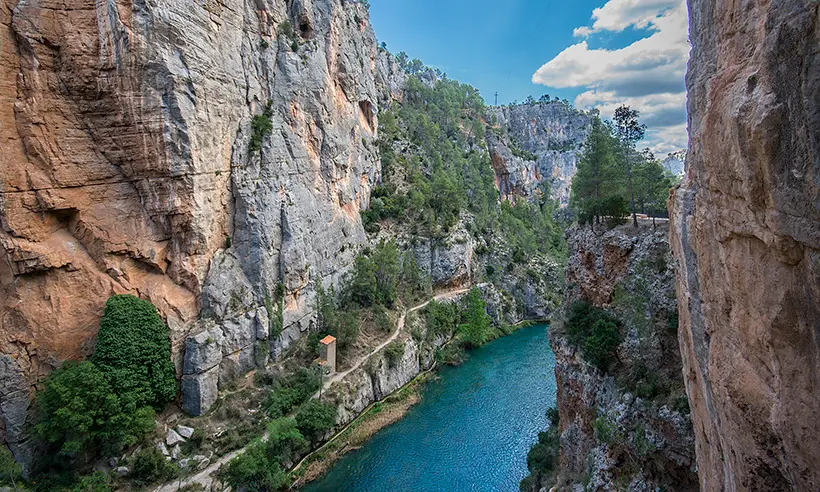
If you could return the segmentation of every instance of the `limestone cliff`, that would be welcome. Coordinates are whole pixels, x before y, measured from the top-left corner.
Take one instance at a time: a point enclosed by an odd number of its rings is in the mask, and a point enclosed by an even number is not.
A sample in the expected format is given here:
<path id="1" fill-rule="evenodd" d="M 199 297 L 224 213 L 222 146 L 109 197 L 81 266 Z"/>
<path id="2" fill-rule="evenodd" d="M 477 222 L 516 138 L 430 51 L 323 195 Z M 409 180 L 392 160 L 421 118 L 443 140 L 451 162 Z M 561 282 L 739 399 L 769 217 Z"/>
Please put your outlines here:
<path id="1" fill-rule="evenodd" d="M 679 334 L 685 377 L 695 429 L 699 476 L 703 490 L 820 490 L 820 426 L 816 423 L 820 407 L 820 166 L 820 3 L 807 0 L 721 2 L 690 0 L 690 37 L 693 49 L 687 77 L 690 148 L 687 158 L 687 177 L 670 200 L 671 242 L 677 262 L 678 297 L 681 308 Z"/>
<path id="2" fill-rule="evenodd" d="M 488 111 L 490 129 L 486 135 L 496 179 L 496 185 L 503 199 L 513 200 L 517 197 L 532 197 L 540 193 L 548 192 L 552 198 L 559 200 L 562 205 L 568 205 L 571 180 L 575 173 L 582 146 L 588 136 L 592 118 L 590 113 L 577 110 L 565 102 L 556 99 L 550 102 L 526 103 L 518 105 L 491 107 Z"/>
<path id="3" fill-rule="evenodd" d="M 534 488 L 556 485 L 559 490 L 571 490 L 579 484 L 586 484 L 586 490 L 698 490 L 694 456 L 694 435 L 688 413 L 681 372 L 681 361 L 674 329 L 676 306 L 673 271 L 665 223 L 656 230 L 646 224 L 636 230 L 627 225 L 604 231 L 575 226 L 568 231 L 569 260 L 566 271 L 567 290 L 563 312 L 550 327 L 550 344 L 555 354 L 558 420 L 554 429 L 557 464 L 552 470 L 531 470 L 539 482 Z M 572 314 L 584 302 L 605 310 L 606 316 L 619 324 L 620 339 L 611 364 L 603 368 L 591 362 L 586 344 L 577 337 Z"/>
<path id="4" fill-rule="evenodd" d="M 311 325 L 315 283 L 336 281 L 348 269 L 365 237 L 359 214 L 381 172 L 376 147 L 378 109 L 401 85 L 403 76 L 390 55 L 378 48 L 364 4 L 345 0 L 252 0 L 183 2 L 171 1 L 4 0 L 0 6 L 0 162 L 4 165 L 0 182 L 0 347 L 3 351 L 1 436 L 14 446 L 19 440 L 27 386 L 62 360 L 86 356 L 107 296 L 128 291 L 152 301 L 167 320 L 188 408 L 206 408 L 219 381 L 250 367 L 257 358 L 278 353 Z M 270 120 L 270 132 L 252 124 L 253 116 Z M 282 291 L 281 307 L 270 301 L 276 291 Z M 182 363 L 182 346 L 187 345 L 191 355 Z M 198 338 L 212 345 L 205 351 Z"/>

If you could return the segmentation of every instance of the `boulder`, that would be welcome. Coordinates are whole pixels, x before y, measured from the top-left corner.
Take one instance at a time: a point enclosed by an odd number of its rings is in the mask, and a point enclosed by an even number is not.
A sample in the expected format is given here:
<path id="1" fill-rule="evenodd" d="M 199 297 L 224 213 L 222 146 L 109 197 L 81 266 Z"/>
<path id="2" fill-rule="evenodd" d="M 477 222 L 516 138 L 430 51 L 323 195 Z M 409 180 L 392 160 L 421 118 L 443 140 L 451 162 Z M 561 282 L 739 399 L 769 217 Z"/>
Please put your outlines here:
<path id="1" fill-rule="evenodd" d="M 180 443 L 185 442 L 185 439 L 180 436 L 175 430 L 169 428 L 166 438 L 165 443 L 169 446 L 173 447 Z"/>
<path id="2" fill-rule="evenodd" d="M 177 433 L 181 436 L 186 439 L 189 439 L 193 434 L 195 430 L 194 428 L 182 425 L 178 425 L 176 428 Z"/>

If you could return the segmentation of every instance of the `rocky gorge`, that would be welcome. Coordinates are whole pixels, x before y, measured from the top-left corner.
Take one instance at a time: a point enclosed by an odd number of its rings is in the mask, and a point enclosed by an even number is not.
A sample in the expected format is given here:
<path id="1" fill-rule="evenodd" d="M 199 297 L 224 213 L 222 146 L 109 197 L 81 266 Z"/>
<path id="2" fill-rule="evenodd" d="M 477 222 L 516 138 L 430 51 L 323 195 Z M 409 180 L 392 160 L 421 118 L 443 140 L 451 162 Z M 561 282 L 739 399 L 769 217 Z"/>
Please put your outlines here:
<path id="1" fill-rule="evenodd" d="M 574 226 L 567 232 L 569 253 L 566 275 L 567 288 L 561 310 L 549 330 L 550 344 L 555 355 L 557 402 L 551 433 L 553 437 L 547 452 L 555 454 L 554 469 L 531 470 L 532 476 L 522 490 L 537 490 L 543 486 L 556 486 L 561 490 L 571 490 L 579 486 L 594 490 L 698 490 L 695 461 L 694 434 L 690 421 L 676 336 L 677 310 L 671 254 L 667 239 L 667 223 L 656 227 L 644 223 L 636 230 L 630 225 L 594 230 L 588 226 Z M 594 316 L 617 323 L 621 335 L 614 348 L 614 360 L 605 365 L 590 357 L 590 333 L 580 326 Z"/>
<path id="2" fill-rule="evenodd" d="M 334 411 L 332 428 L 310 441 L 312 448 L 438 363 L 459 361 L 453 348 L 472 287 L 496 337 L 527 320 L 551 321 L 550 344 L 556 358 L 557 403 L 551 428 L 540 437 L 526 487 L 608 490 L 815 490 L 819 487 L 816 413 L 820 408 L 820 280 L 818 19 L 820 7 L 810 0 L 716 2 L 690 0 L 689 151 L 668 156 L 667 170 L 684 174 L 669 198 L 670 223 L 563 229 L 572 181 L 596 112 L 578 111 L 561 99 L 487 108 L 475 89 L 396 58 L 375 40 L 366 2 L 351 0 L 157 1 L 5 0 L 0 6 L 0 349 L 0 439 L 28 472 L 42 448 L 32 433 L 37 413 L 31 398 L 61 363 L 92 358 L 106 299 L 129 293 L 153 304 L 167 329 L 179 395 L 156 413 L 159 425 L 147 439 L 99 465 L 111 476 L 128 476 L 135 453 L 149 450 L 200 484 L 211 484 L 218 469 L 264 433 L 268 401 L 280 380 L 314 366 L 313 337 L 326 328 L 321 309 L 325 291 L 342 293 L 375 248 L 396 244 L 401 274 L 416 273 L 423 292 L 355 309 L 363 334 L 347 348 L 339 377 L 316 387 Z M 276 463 L 289 472 L 300 453 Z"/>
<path id="3" fill-rule="evenodd" d="M 317 286 L 339 286 L 361 251 L 386 237 L 365 232 L 361 213 L 369 209 L 372 191 L 384 180 L 379 142 L 381 114 L 402 100 L 408 73 L 376 41 L 364 3 L 342 0 L 181 4 L 172 2 L 60 3 L 28 0 L 3 4 L 2 108 L 3 160 L 0 298 L 1 306 L 0 437 L 23 463 L 31 463 L 30 400 L 38 381 L 63 361 L 89 357 L 105 300 L 115 294 L 132 293 L 154 304 L 170 330 L 172 353 L 181 392 L 178 405 L 191 416 L 205 414 L 218 402 L 220 390 L 250 371 L 275 362 L 316 327 Z M 386 231 L 387 238 L 397 237 L 438 290 L 480 284 L 495 324 L 514 324 L 527 319 L 548 319 L 558 303 L 560 260 L 541 253 L 530 261 L 511 261 L 514 249 L 499 232 L 481 237 L 464 214 L 459 226 L 431 237 L 407 230 Z M 585 126 L 583 115 L 557 102 L 520 109 L 570 144 L 561 150 L 532 147 L 541 163 L 519 195 L 537 203 L 536 188 L 554 176 L 566 181 Z M 378 376 L 379 382 L 350 386 L 342 422 L 432 364 L 432 351 L 420 358 L 418 343 L 407 338 L 405 357 Z M 510 136 L 519 131 L 520 122 L 505 107 L 491 126 Z M 472 144 L 477 154 L 490 159 L 489 139 Z M 493 148 L 513 148 L 512 136 L 493 139 Z M 421 77 L 434 86 L 434 75 Z"/>

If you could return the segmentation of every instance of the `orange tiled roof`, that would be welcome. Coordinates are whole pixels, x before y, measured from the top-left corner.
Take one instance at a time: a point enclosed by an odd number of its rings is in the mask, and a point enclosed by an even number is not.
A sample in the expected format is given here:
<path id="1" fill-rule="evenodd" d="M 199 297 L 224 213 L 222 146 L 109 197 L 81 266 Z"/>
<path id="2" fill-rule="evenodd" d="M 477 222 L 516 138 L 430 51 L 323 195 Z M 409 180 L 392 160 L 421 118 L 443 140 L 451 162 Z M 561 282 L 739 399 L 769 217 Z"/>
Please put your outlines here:
<path id="1" fill-rule="evenodd" d="M 325 345 L 329 345 L 331 343 L 336 341 L 336 338 L 330 335 L 328 335 L 319 342 Z"/>

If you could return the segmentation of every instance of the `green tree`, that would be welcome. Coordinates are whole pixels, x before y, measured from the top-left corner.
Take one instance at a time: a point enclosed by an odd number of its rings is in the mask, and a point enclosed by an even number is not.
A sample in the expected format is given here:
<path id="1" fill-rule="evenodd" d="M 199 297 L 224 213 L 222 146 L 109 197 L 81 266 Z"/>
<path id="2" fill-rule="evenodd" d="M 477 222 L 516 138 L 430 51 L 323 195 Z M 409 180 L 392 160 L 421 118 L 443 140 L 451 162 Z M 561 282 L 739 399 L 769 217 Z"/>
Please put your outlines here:
<path id="1" fill-rule="evenodd" d="M 245 452 L 229 461 L 219 472 L 220 478 L 235 490 L 245 490 L 249 492 L 268 492 L 282 490 L 291 484 L 287 474 L 278 463 L 272 462 L 268 459 L 263 443 L 258 442 L 248 447 Z"/>
<path id="2" fill-rule="evenodd" d="M 591 336 L 585 341 L 583 351 L 584 359 L 591 363 L 605 372 L 615 357 L 615 352 L 620 342 L 620 336 L 617 324 L 611 321 L 603 319 L 599 319 L 593 324 Z"/>
<path id="3" fill-rule="evenodd" d="M 636 142 L 641 140 L 644 136 L 646 131 L 646 126 L 639 123 L 638 119 L 640 114 L 638 110 L 633 110 L 628 106 L 624 105 L 617 108 L 614 115 L 615 132 L 621 143 L 623 148 L 622 157 L 627 176 L 633 222 L 633 226 L 638 227 L 635 205 L 635 199 L 632 174 L 632 168 L 635 154 L 634 150 Z"/>
<path id="4" fill-rule="evenodd" d="M 39 415 L 38 422 L 35 426 L 35 433 L 45 441 L 58 445 L 60 455 L 70 458 L 79 458 L 84 452 L 86 456 L 93 456 L 97 451 L 117 452 L 122 446 L 134 444 L 154 427 L 154 412 L 149 406 L 143 406 L 132 409 L 133 405 L 122 405 L 120 398 L 113 392 L 106 376 L 92 363 L 85 361 L 80 363 L 66 362 L 43 381 L 42 388 L 35 396 Z"/>
<path id="5" fill-rule="evenodd" d="M 463 317 L 465 322 L 459 326 L 459 335 L 462 341 L 468 348 L 481 346 L 489 340 L 492 334 L 491 325 L 491 319 L 486 312 L 486 305 L 481 296 L 481 292 L 477 288 L 473 288 L 467 295 L 465 300 L 466 308 Z"/>
<path id="6" fill-rule="evenodd" d="M 653 226 L 655 217 L 660 210 L 665 209 L 667 197 L 672 184 L 671 180 L 663 168 L 659 161 L 655 160 L 649 151 L 643 153 L 634 168 L 635 198 L 642 212 L 650 214 L 653 218 Z"/>
<path id="7" fill-rule="evenodd" d="M 70 488 L 70 492 L 114 492 L 115 490 L 110 476 L 105 471 L 98 471 L 88 475 L 80 477 L 76 484 Z"/>
<path id="8" fill-rule="evenodd" d="M 99 329 L 97 343 L 91 360 L 104 374 L 120 398 L 125 411 L 134 411 L 145 404 L 160 409 L 177 394 L 177 386 L 171 356 L 171 350 L 168 329 L 151 303 L 129 295 L 115 295 L 107 301 Z"/>
<path id="9" fill-rule="evenodd" d="M 310 400 L 299 408 L 295 417 L 297 427 L 302 434 L 311 441 L 317 441 L 335 425 L 336 415 L 336 409 L 333 405 L 315 400 Z"/>
<path id="10" fill-rule="evenodd" d="M 354 267 L 353 276 L 349 287 L 350 291 L 349 295 L 352 300 L 362 307 L 368 307 L 376 303 L 378 298 L 376 276 L 376 268 L 372 260 L 367 255 L 358 255 L 354 262 Z"/>
<path id="11" fill-rule="evenodd" d="M 8 483 L 17 491 L 17 482 L 20 478 L 22 474 L 22 468 L 15 460 L 12 454 L 8 448 L 4 446 L 0 446 L 0 483 Z"/>
<path id="12" fill-rule="evenodd" d="M 146 485 L 170 480 L 178 474 L 179 470 L 177 466 L 166 458 L 159 449 L 154 446 L 150 446 L 139 451 L 132 460 L 132 470 L 130 476 L 135 482 L 142 485 Z"/>
<path id="13" fill-rule="evenodd" d="M 593 120 L 591 131 L 578 164 L 576 174 L 572 180 L 571 191 L 571 204 L 579 217 L 579 222 L 598 222 L 601 216 L 611 211 L 602 210 L 608 199 L 620 193 L 623 180 L 623 173 L 617 161 L 618 141 L 613 137 L 609 127 L 596 116 Z"/>
<path id="14" fill-rule="evenodd" d="M 293 418 L 282 418 L 272 421 L 268 426 L 268 438 L 264 445 L 267 458 L 271 461 L 280 464 L 284 467 L 288 467 L 294 463 L 299 457 L 309 449 L 309 443 L 297 427 L 297 421 Z"/>
<path id="15" fill-rule="evenodd" d="M 376 296 L 377 300 L 382 304 L 391 307 L 397 298 L 397 289 L 399 280 L 401 273 L 401 268 L 398 250 L 394 239 L 386 242 L 382 241 L 374 250 L 371 256 L 371 260 L 373 267 L 373 273 L 375 278 Z"/>

